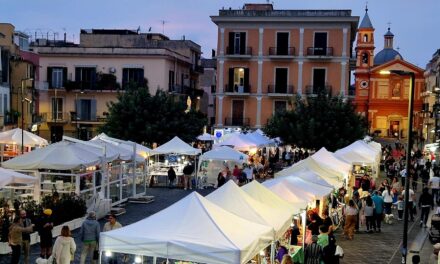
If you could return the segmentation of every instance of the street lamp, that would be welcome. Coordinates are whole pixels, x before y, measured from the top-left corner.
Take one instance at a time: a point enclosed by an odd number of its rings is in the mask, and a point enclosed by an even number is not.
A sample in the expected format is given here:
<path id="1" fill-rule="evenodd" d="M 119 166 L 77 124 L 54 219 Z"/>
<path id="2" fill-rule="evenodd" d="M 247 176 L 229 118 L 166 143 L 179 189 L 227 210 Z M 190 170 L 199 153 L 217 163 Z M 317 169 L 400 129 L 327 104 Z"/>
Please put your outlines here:
<path id="1" fill-rule="evenodd" d="M 29 99 L 24 97 L 24 85 L 26 81 L 32 81 L 35 79 L 31 78 L 23 78 L 25 79 L 21 79 L 21 128 L 22 132 L 21 139 L 21 154 L 25 153 L 24 152 L 24 104 L 25 102 L 32 103 L 32 100 Z"/>
<path id="2" fill-rule="evenodd" d="M 403 71 L 399 70 L 392 70 L 388 71 L 382 71 L 379 73 L 387 75 L 392 74 L 396 74 L 400 76 L 409 76 L 410 78 L 409 96 L 408 117 L 408 133 L 406 159 L 406 173 L 405 186 L 404 209 L 404 225 L 402 246 L 401 251 L 402 255 L 402 259 L 401 263 L 407 263 L 406 261 L 408 250 L 408 211 L 409 189 L 409 170 L 411 163 L 411 151 L 413 143 L 413 137 L 412 133 L 413 125 L 413 119 L 414 97 L 415 76 L 414 72 Z"/>

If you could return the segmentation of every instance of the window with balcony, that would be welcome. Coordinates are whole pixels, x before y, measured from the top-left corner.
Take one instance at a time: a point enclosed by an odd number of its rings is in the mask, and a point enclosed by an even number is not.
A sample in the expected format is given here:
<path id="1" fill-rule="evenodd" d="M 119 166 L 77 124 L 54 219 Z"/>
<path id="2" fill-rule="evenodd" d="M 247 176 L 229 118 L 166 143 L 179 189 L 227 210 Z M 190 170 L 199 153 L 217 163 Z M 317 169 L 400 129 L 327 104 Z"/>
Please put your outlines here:
<path id="1" fill-rule="evenodd" d="M 63 98 L 55 97 L 53 98 L 52 99 L 52 114 L 51 116 L 52 120 L 63 120 Z"/>
<path id="2" fill-rule="evenodd" d="M 94 67 L 76 67 L 75 70 L 75 79 L 79 86 L 79 89 L 83 90 L 86 89 L 91 90 L 95 89 L 96 85 L 96 68 Z"/>
<path id="3" fill-rule="evenodd" d="M 128 85 L 144 86 L 144 69 L 140 68 L 123 68 L 123 72 L 122 81 L 124 89 L 128 87 Z"/>
<path id="4" fill-rule="evenodd" d="M 67 68 L 65 67 L 48 67 L 47 70 L 47 80 L 49 84 L 49 88 L 63 88 L 64 84 L 67 80 Z"/>
<path id="5" fill-rule="evenodd" d="M 275 71 L 275 88 L 273 92 L 276 93 L 287 93 L 288 91 L 288 68 L 276 68 Z"/>
<path id="6" fill-rule="evenodd" d="M 226 91 L 227 92 L 245 93 L 249 93 L 250 92 L 249 81 L 249 70 L 248 68 L 244 68 L 238 67 L 240 68 L 230 68 L 229 71 L 229 76 L 228 85 Z"/>
<path id="7" fill-rule="evenodd" d="M 229 32 L 229 40 L 227 50 L 227 54 L 230 55 L 251 55 L 251 53 L 250 48 L 246 47 L 246 32 Z"/>
<path id="8" fill-rule="evenodd" d="M 289 52 L 289 33 L 287 32 L 277 32 L 277 40 L 276 55 L 290 55 Z"/>
<path id="9" fill-rule="evenodd" d="M 8 77 L 9 73 L 9 51 L 3 49 L 3 51 L 0 47 L 0 63 L 1 63 L 0 67 L 0 71 L 1 75 L 0 76 L 0 83 L 3 82 L 7 83 L 9 79 Z"/>
<path id="10" fill-rule="evenodd" d="M 169 91 L 172 92 L 174 88 L 175 82 L 175 75 L 174 71 L 169 70 L 171 71 L 169 71 L 168 81 Z"/>
<path id="11" fill-rule="evenodd" d="M 97 113 L 96 100 L 94 99 L 80 99 L 76 101 L 76 107 L 77 117 L 79 121 L 95 121 L 96 119 L 96 111 Z"/>
<path id="12" fill-rule="evenodd" d="M 274 114 L 275 114 L 286 111 L 287 109 L 287 101 L 279 100 L 281 101 L 276 100 L 278 101 L 274 101 Z"/>
<path id="13" fill-rule="evenodd" d="M 333 48 L 327 46 L 328 39 L 328 35 L 327 32 L 314 32 L 314 40 L 313 42 L 314 46 L 307 49 L 307 55 L 312 56 L 333 56 Z"/>

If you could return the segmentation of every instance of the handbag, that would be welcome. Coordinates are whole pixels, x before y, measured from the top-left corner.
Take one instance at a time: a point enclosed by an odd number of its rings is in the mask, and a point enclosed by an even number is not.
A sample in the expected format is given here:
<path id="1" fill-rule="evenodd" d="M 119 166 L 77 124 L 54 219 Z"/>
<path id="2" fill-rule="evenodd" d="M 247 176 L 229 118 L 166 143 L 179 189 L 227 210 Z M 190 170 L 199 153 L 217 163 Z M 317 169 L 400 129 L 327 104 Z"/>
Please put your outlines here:
<path id="1" fill-rule="evenodd" d="M 335 254 L 335 256 L 339 256 L 341 258 L 344 256 L 344 252 L 342 248 L 342 246 L 341 248 L 338 244 L 336 247 Z"/>

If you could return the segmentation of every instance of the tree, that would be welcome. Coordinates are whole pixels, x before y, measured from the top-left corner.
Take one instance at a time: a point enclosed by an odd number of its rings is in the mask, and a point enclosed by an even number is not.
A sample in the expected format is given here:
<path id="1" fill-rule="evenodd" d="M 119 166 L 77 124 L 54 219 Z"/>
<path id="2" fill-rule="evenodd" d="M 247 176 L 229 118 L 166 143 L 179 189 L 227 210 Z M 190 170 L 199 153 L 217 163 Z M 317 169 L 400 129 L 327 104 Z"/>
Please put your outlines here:
<path id="1" fill-rule="evenodd" d="M 155 142 L 161 144 L 166 142 L 176 136 L 187 142 L 193 141 L 196 137 L 202 133 L 203 128 L 207 123 L 207 119 L 205 115 L 199 111 L 192 110 L 186 111 L 187 107 L 186 103 L 158 89 L 155 95 L 150 94 L 147 87 L 139 87 L 130 85 L 125 92 L 118 95 L 118 101 L 108 103 L 109 113 L 106 123 L 100 130 L 106 133 L 110 136 L 126 140 L 130 140 L 150 144 Z"/>
<path id="2" fill-rule="evenodd" d="M 355 108 L 352 102 L 341 97 L 333 97 L 329 96 L 325 93 L 321 93 L 317 97 L 304 99 L 299 97 L 293 101 L 292 110 L 289 110 L 277 113 L 269 120 L 267 125 L 264 130 L 267 135 L 273 137 L 280 137 L 283 142 L 300 147 L 317 150 L 325 146 L 329 151 L 334 151 L 350 144 L 366 135 L 367 127 L 366 119 L 355 112 Z"/>

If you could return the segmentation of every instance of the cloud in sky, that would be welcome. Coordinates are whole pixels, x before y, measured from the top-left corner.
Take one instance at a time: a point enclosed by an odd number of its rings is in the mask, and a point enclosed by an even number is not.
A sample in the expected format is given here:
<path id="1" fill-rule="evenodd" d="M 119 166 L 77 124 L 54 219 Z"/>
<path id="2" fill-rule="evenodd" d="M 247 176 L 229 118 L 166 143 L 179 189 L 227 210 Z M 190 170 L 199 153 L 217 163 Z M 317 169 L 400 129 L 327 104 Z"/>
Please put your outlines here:
<path id="1" fill-rule="evenodd" d="M 239 0 L 164 0 L 159 1 L 145 0 L 74 0 L 0 0 L 0 14 L 1 22 L 8 22 L 14 24 L 17 30 L 22 30 L 32 34 L 37 31 L 39 36 L 49 33 L 58 32 L 58 36 L 61 38 L 65 29 L 70 40 L 74 34 L 77 42 L 80 28 L 124 28 L 137 29 L 139 25 L 144 33 L 151 26 L 154 32 L 162 32 L 161 20 L 169 21 L 165 24 L 165 34 L 174 39 L 180 39 L 183 35 L 201 45 L 205 56 L 209 58 L 211 49 L 216 48 L 217 38 L 217 27 L 211 21 L 209 16 L 218 14 L 218 10 L 223 7 L 236 9 L 242 7 L 245 2 L 266 3 L 262 0 L 247 1 Z M 440 0 L 432 0 L 414 1 L 408 0 L 369 0 L 369 14 L 375 29 L 376 53 L 383 48 L 383 35 L 386 31 L 387 22 L 391 22 L 391 29 L 395 36 L 395 47 L 400 47 L 400 51 L 405 59 L 423 68 L 436 50 L 440 47 L 440 35 L 437 28 L 440 21 L 438 13 L 440 9 Z M 353 14 L 362 18 L 365 12 L 365 1 L 355 0 L 274 0 L 274 9 L 351 9 Z"/>

